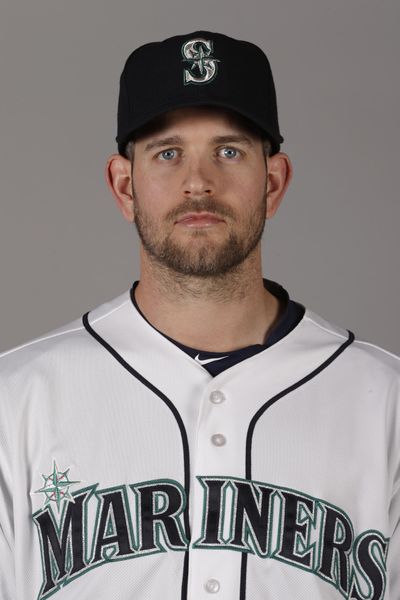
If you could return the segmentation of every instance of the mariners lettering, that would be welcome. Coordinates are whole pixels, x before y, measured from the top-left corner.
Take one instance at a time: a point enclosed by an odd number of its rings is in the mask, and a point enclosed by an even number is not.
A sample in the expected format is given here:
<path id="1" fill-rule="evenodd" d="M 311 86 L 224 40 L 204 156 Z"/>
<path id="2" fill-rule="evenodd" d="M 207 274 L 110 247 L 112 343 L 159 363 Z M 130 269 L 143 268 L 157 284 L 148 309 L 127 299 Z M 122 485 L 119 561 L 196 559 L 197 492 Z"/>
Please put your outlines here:
<path id="1" fill-rule="evenodd" d="M 388 540 L 379 531 L 369 530 L 355 535 L 350 519 L 342 510 L 320 499 L 295 491 L 260 482 L 228 477 L 198 477 L 203 494 L 202 534 L 194 541 L 187 540 L 183 516 L 188 507 L 184 489 L 178 482 L 170 480 L 156 480 L 107 489 L 98 489 L 98 484 L 76 491 L 64 499 L 59 510 L 49 504 L 32 516 L 38 531 L 42 557 L 43 581 L 38 600 L 45 599 L 78 577 L 101 565 L 162 552 L 222 548 L 237 550 L 255 555 L 261 559 L 281 561 L 310 572 L 336 588 L 346 598 L 358 600 L 382 600 L 385 592 Z M 94 512 L 96 516 L 93 523 L 88 514 Z"/>

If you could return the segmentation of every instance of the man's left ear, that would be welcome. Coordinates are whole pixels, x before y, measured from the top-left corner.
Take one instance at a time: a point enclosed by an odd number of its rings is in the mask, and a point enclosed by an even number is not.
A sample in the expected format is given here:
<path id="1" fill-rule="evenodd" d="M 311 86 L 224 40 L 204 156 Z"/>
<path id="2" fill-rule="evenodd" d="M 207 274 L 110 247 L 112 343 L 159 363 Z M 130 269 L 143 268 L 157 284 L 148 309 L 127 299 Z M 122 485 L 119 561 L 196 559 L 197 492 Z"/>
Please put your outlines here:
<path id="1" fill-rule="evenodd" d="M 277 211 L 293 175 L 293 170 L 291 162 L 287 154 L 279 152 L 271 156 L 267 157 L 267 205 L 266 218 L 271 219 Z"/>

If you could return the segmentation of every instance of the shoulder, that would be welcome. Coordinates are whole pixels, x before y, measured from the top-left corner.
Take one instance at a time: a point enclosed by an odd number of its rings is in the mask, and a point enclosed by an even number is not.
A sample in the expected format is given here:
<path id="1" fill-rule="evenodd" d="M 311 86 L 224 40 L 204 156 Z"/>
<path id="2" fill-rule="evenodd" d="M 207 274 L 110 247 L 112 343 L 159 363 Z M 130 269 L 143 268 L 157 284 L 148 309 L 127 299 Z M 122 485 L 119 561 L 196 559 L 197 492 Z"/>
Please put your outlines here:
<path id="1" fill-rule="evenodd" d="M 353 369 L 355 374 L 362 371 L 364 375 L 368 374 L 373 377 L 379 374 L 392 378 L 400 378 L 400 357 L 393 353 L 369 341 L 365 340 L 357 334 L 343 328 L 331 322 L 326 320 L 312 311 L 306 309 L 304 319 L 309 322 L 310 329 L 315 331 L 315 335 L 319 335 L 328 339 L 336 338 L 345 348 L 343 355 L 343 361 Z"/>
<path id="2" fill-rule="evenodd" d="M 75 362 L 79 361 L 90 352 L 96 351 L 98 345 L 94 344 L 91 336 L 86 333 L 83 316 L 19 345 L 0 353 L 0 386 L 15 383 L 19 380 L 27 382 L 27 378 L 36 372 L 48 373 L 49 370 L 56 371 L 68 365 L 70 367 Z M 129 296 L 129 290 L 118 296 L 88 311 L 95 321 L 105 319 L 111 313 L 115 311 L 124 304 Z"/>

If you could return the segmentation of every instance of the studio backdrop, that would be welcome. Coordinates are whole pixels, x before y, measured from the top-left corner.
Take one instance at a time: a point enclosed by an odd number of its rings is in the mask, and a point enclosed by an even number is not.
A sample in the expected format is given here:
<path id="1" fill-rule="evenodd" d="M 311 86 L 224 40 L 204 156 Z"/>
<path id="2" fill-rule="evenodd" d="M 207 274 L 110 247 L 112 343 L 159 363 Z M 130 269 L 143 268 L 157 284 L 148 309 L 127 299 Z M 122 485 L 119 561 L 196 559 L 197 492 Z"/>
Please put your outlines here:
<path id="1" fill-rule="evenodd" d="M 399 243 L 400 208 L 398 188 L 400 165 L 399 82 L 398 78 L 400 3 L 387 0 L 301 0 L 224 0 L 137 2 L 133 0 L 67 0 L 0 0 L 0 167 L 1 203 L 0 240 L 1 322 L 0 352 L 22 344 L 76 318 L 92 308 L 123 292 L 139 277 L 138 242 L 134 227 L 121 217 L 104 181 L 104 166 L 109 155 L 115 152 L 116 119 L 119 77 L 128 53 L 143 43 L 206 28 L 257 43 L 269 56 L 276 85 L 280 126 L 285 140 L 281 148 L 292 160 L 295 175 L 276 217 L 267 222 L 263 243 L 264 275 L 285 285 L 292 297 L 326 318 L 395 353 L 400 353 L 399 300 Z"/>

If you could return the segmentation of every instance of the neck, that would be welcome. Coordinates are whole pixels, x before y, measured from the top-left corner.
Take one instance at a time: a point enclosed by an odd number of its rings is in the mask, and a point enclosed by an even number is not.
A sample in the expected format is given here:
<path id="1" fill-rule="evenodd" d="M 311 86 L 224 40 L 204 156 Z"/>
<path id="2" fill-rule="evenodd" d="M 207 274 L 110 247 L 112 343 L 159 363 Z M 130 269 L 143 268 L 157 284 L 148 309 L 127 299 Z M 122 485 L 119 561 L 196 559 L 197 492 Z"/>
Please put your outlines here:
<path id="1" fill-rule="evenodd" d="M 193 277 L 170 271 L 169 269 L 142 256 L 142 265 L 140 281 L 135 292 L 135 298 L 142 313 L 154 327 L 166 335 L 185 345 L 204 351 L 226 352 L 247 346 L 262 343 L 277 320 L 280 308 L 278 300 L 264 288 L 261 267 L 261 259 L 259 253 L 254 253 L 233 271 L 216 277 Z"/>

